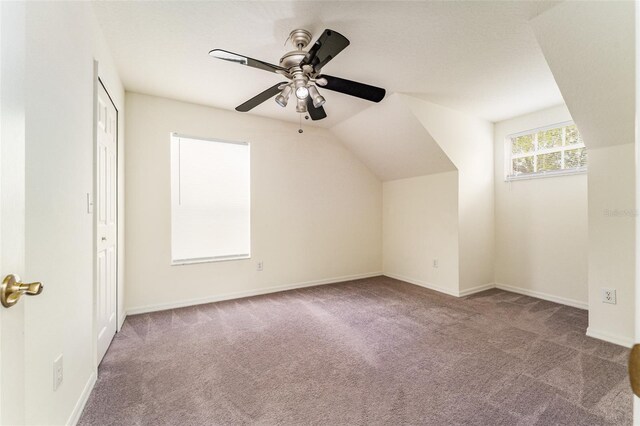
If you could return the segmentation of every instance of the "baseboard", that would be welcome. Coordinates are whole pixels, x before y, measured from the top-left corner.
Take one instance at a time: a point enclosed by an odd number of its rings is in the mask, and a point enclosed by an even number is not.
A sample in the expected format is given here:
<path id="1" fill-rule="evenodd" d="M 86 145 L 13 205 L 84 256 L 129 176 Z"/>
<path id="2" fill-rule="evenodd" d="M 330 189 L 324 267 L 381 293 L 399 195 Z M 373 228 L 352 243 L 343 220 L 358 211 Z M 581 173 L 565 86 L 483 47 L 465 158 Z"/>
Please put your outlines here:
<path id="1" fill-rule="evenodd" d="M 533 290 L 516 287 L 500 283 L 496 283 L 495 287 L 499 289 L 511 292 L 529 296 L 553 302 L 561 304 L 570 306 L 581 309 L 588 309 L 588 304 L 577 300 L 571 299 L 553 295 L 546 293 Z"/>
<path id="2" fill-rule="evenodd" d="M 396 279 L 456 297 L 464 297 L 476 293 L 496 288 L 549 301 L 574 307 L 587 310 L 589 304 L 572 299 L 552 295 L 542 292 L 520 288 L 500 283 L 489 283 L 466 289 L 459 291 L 447 289 L 424 281 L 392 273 L 385 273 L 383 275 Z"/>
<path id="3" fill-rule="evenodd" d="M 495 283 L 490 283 L 474 287 L 460 291 L 447 289 L 443 287 L 432 284 L 425 281 L 413 278 L 391 273 L 384 273 L 385 276 L 399 280 L 443 293 L 456 297 L 462 297 L 490 289 L 495 287 Z"/>
<path id="4" fill-rule="evenodd" d="M 369 273 L 359 274 L 316 280 L 271 287 L 228 293 L 201 298 L 191 299 L 175 302 L 150 305 L 130 308 L 126 310 L 126 316 L 178 308 L 221 301 L 236 299 L 278 292 L 295 289 L 342 282 L 379 276 L 381 276 L 383 272 L 373 272 Z"/>
<path id="5" fill-rule="evenodd" d="M 77 424 L 92 391 L 97 379 L 96 372 L 93 372 L 90 376 L 70 416 L 67 422 L 67 425 L 74 426 Z"/>
<path id="6" fill-rule="evenodd" d="M 593 327 L 588 327 L 586 333 L 587 336 L 606 341 L 611 343 L 629 348 L 633 347 L 634 339 L 630 338 L 624 336 L 616 335 L 610 333 L 597 330 L 593 329 Z"/>
<path id="7" fill-rule="evenodd" d="M 495 283 L 486 283 L 488 284 L 481 285 L 460 291 L 458 293 L 458 297 L 462 297 L 477 293 L 491 289 L 495 288 Z"/>
<path id="8" fill-rule="evenodd" d="M 443 293 L 456 297 L 459 297 L 458 292 L 453 290 L 452 290 L 432 284 L 425 281 L 413 278 L 391 273 L 386 273 L 385 271 L 384 276 L 385 276 L 402 281 L 422 287 Z"/>
<path id="9" fill-rule="evenodd" d="M 121 314 L 118 321 L 118 325 L 117 330 L 119 332 L 121 329 L 123 325 L 127 315 L 127 312 L 123 312 L 122 315 Z"/>

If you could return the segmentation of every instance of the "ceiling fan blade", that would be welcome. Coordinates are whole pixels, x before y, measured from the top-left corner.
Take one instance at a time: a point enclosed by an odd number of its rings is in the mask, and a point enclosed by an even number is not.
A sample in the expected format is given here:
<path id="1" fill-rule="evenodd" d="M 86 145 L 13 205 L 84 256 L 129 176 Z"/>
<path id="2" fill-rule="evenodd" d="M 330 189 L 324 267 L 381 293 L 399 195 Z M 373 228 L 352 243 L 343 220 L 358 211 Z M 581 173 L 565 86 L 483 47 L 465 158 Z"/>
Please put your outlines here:
<path id="1" fill-rule="evenodd" d="M 340 78 L 327 75 L 319 75 L 316 81 L 319 86 L 324 88 L 360 98 L 374 102 L 380 102 L 385 97 L 386 91 L 385 89 L 357 82 Z M 320 79 L 326 80 L 326 84 L 322 85 Z"/>
<path id="2" fill-rule="evenodd" d="M 321 68 L 336 56 L 345 48 L 350 44 L 349 40 L 338 32 L 329 29 L 325 29 L 321 36 L 316 41 L 303 60 L 301 65 L 311 65 L 315 72 L 319 72 Z"/>
<path id="3" fill-rule="evenodd" d="M 244 56 L 234 53 L 219 49 L 214 49 L 209 52 L 209 55 L 215 58 L 248 66 L 271 72 L 282 74 L 287 74 L 288 70 L 282 67 Z"/>
<path id="4" fill-rule="evenodd" d="M 283 84 L 287 84 L 287 82 L 280 82 L 269 88 L 235 108 L 238 112 L 247 112 L 278 94 L 281 91 L 280 86 Z"/>
<path id="5" fill-rule="evenodd" d="M 323 119 L 327 117 L 327 115 L 322 105 L 318 108 L 315 108 L 312 100 L 310 95 L 306 99 L 307 112 L 309 113 L 310 118 L 314 121 Z"/>

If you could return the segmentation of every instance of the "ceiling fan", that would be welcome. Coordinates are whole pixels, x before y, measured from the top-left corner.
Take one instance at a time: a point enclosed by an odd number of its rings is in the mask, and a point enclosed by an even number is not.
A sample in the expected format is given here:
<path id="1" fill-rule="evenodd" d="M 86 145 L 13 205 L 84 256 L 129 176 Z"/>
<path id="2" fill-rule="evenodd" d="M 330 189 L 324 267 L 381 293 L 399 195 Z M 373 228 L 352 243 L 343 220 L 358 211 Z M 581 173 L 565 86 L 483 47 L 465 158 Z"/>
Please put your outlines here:
<path id="1" fill-rule="evenodd" d="M 290 80 L 278 83 L 240 105 L 235 110 L 242 112 L 247 112 L 274 96 L 277 104 L 286 108 L 290 95 L 294 93 L 296 100 L 296 112 L 301 113 L 308 113 L 312 120 L 321 120 L 327 116 L 323 107 L 325 99 L 319 92 L 318 87 L 346 94 L 374 102 L 380 102 L 385 96 L 385 89 L 320 73 L 322 68 L 350 44 L 349 40 L 339 33 L 330 29 L 326 29 L 309 50 L 304 50 L 311 40 L 311 33 L 303 29 L 296 29 L 290 33 L 288 39 L 296 49 L 285 54 L 280 60 L 279 65 L 275 65 L 219 49 L 210 50 L 209 55 L 216 58 L 279 74 Z"/>

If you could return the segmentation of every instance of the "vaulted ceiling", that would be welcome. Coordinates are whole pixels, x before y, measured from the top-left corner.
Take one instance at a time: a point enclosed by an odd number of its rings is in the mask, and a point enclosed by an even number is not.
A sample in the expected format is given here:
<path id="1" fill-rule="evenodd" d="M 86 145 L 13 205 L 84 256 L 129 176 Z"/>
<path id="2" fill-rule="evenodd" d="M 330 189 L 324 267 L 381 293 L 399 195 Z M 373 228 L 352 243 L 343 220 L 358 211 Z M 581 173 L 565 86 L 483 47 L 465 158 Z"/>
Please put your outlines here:
<path id="1" fill-rule="evenodd" d="M 278 75 L 210 58 L 207 54 L 212 48 L 221 48 L 276 64 L 284 53 L 292 49 L 285 42 L 290 31 L 300 27 L 310 30 L 316 38 L 325 27 L 341 32 L 352 44 L 324 68 L 325 73 L 384 87 L 388 93 L 403 92 L 491 121 L 496 121 L 560 103 L 562 97 L 527 21 L 552 6 L 552 2 L 328 2 L 321 1 L 251 2 L 95 2 L 94 8 L 127 90 L 228 109 L 234 107 L 281 80 Z M 369 102 L 325 90 L 327 119 L 313 123 L 330 128 L 372 106 Z M 251 111 L 256 114 L 296 122 L 299 118 L 291 102 L 285 112 L 271 100 Z"/>
<path id="2" fill-rule="evenodd" d="M 391 94 L 382 102 L 373 106 L 338 124 L 331 129 L 333 133 L 383 181 L 393 180 L 442 172 L 456 170 L 455 166 L 443 151 L 439 144 L 410 110 L 399 94 Z"/>
<path id="3" fill-rule="evenodd" d="M 595 148 L 630 143 L 634 141 L 635 121 L 635 85 L 634 2 L 571 2 L 562 4 L 531 21 L 532 27 L 562 91 L 564 99 L 589 148 Z"/>

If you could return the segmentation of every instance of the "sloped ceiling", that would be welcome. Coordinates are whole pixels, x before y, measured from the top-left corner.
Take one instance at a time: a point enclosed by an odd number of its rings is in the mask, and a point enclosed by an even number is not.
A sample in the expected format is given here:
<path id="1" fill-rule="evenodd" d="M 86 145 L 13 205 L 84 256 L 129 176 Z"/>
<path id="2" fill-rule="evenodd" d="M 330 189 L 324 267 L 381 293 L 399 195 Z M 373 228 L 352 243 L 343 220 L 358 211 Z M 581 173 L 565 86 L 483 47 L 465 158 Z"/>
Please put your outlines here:
<path id="1" fill-rule="evenodd" d="M 340 140 L 366 164 L 371 171 L 384 181 L 399 179 L 453 170 L 457 169 L 438 144 L 410 110 L 399 94 L 391 94 L 382 103 L 377 104 L 334 126 L 331 130 Z"/>
<path id="2" fill-rule="evenodd" d="M 562 99 L 529 25 L 528 20 L 550 6 L 554 2 L 395 2 L 268 1 L 260 2 L 193 2 L 189 1 L 145 2 L 134 1 L 124 2 L 100 1 L 93 4 L 126 90 L 227 109 L 231 109 L 281 80 L 277 75 L 209 58 L 207 52 L 213 48 L 222 48 L 274 63 L 291 47 L 284 43 L 290 31 L 298 27 L 306 28 L 317 37 L 325 27 L 341 32 L 350 39 L 351 44 L 323 70 L 329 74 L 384 87 L 389 93 L 398 92 L 418 94 L 433 102 L 493 121 L 507 118 L 560 103 Z M 369 102 L 325 90 L 328 118 L 311 124 L 330 127 L 368 108 Z M 295 122 L 299 119 L 291 104 L 285 112 L 270 100 L 254 110 L 254 114 Z"/>
<path id="3" fill-rule="evenodd" d="M 532 20 L 533 29 L 573 118 L 580 130 L 588 147 L 593 148 L 634 142 L 635 86 L 634 2 L 624 2 L 565 2 L 549 10 Z"/>

